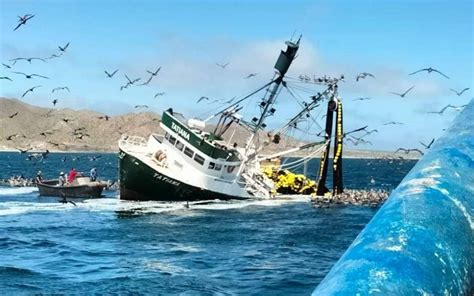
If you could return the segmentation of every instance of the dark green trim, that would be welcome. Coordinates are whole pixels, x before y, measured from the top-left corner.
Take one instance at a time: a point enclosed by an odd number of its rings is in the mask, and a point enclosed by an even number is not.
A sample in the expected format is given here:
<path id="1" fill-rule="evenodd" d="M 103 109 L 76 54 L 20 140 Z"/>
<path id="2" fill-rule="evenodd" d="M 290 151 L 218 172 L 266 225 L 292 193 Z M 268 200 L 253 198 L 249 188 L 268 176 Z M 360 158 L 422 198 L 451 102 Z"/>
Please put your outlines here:
<path id="1" fill-rule="evenodd" d="M 214 146 L 202 137 L 195 133 L 190 129 L 183 123 L 173 116 L 167 111 L 165 111 L 162 116 L 161 123 L 168 128 L 176 133 L 180 137 L 182 142 L 189 144 L 195 148 L 199 151 L 212 158 L 217 159 L 224 159 L 228 161 L 239 161 L 237 156 L 237 152 L 233 150 L 225 150 Z M 232 155 L 229 157 L 229 153 Z"/>

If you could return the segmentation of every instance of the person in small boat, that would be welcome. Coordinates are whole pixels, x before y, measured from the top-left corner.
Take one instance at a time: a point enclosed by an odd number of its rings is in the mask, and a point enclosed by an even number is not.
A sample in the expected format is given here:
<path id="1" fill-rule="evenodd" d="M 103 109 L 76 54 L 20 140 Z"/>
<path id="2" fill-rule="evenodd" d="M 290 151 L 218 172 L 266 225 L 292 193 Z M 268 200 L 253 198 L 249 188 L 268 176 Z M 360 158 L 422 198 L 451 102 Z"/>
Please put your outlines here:
<path id="1" fill-rule="evenodd" d="M 64 172 L 61 172 L 59 177 L 59 181 L 58 186 L 65 186 L 66 184 L 66 178 Z"/>
<path id="2" fill-rule="evenodd" d="M 92 182 L 96 181 L 97 177 L 97 170 L 95 166 L 90 170 L 90 181 Z"/>
<path id="3" fill-rule="evenodd" d="M 67 182 L 69 183 L 73 183 L 76 177 L 77 173 L 75 169 L 73 168 L 72 167 L 68 175 Z"/>
<path id="4" fill-rule="evenodd" d="M 35 179 L 35 183 L 42 183 L 43 179 L 42 177 L 42 173 L 41 170 L 39 170 L 36 175 Z"/>

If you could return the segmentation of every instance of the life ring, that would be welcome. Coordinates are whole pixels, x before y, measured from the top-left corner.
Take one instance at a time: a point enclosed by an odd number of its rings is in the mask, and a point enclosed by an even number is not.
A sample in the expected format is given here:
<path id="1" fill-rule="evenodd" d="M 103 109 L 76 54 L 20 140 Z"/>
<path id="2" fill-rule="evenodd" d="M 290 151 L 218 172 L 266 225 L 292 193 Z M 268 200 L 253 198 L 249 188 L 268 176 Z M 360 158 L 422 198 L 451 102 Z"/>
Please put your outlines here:
<path id="1" fill-rule="evenodd" d="M 227 172 L 230 174 L 234 171 L 235 167 L 236 166 L 228 166 L 227 168 Z"/>

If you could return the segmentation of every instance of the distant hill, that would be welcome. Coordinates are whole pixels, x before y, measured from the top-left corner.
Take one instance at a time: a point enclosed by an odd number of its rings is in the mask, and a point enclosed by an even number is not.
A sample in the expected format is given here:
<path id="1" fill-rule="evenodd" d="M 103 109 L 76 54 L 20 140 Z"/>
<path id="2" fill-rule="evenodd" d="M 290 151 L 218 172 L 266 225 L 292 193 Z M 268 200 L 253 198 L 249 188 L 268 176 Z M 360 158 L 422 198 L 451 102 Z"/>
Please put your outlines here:
<path id="1" fill-rule="evenodd" d="M 117 142 L 123 134 L 130 134 L 147 137 L 152 132 L 161 132 L 159 125 L 160 116 L 152 112 L 132 113 L 111 117 L 107 120 L 98 118 L 106 115 L 88 110 L 54 109 L 44 108 L 30 105 L 15 99 L 0 98 L 0 149 L 4 149 L 31 148 L 36 150 L 67 151 L 118 151 Z M 8 142 L 7 137 L 15 134 L 19 135 Z M 81 140 L 79 132 L 84 135 Z M 17 112 L 18 115 L 8 118 Z M 40 135 L 43 131 L 47 136 Z M 75 129 L 79 135 L 74 135 Z"/>
<path id="2" fill-rule="evenodd" d="M 123 134 L 147 137 L 152 133 L 164 133 L 159 125 L 160 121 L 160 115 L 153 112 L 130 113 L 123 115 L 111 117 L 107 120 L 99 118 L 106 115 L 88 110 L 78 110 L 55 108 L 45 108 L 27 104 L 17 99 L 0 98 L 0 150 L 30 149 L 34 151 L 43 151 L 47 149 L 51 151 L 93 151 L 114 152 L 118 151 L 118 141 Z M 344 152 L 345 157 L 368 158 L 380 158 L 384 156 L 393 156 L 392 152 L 355 150 Z M 278 146 L 274 145 L 264 152 L 269 154 L 294 147 L 303 143 L 292 139 L 283 139 Z M 228 137 L 232 136 L 232 143 L 236 141 L 239 145 L 243 145 L 249 133 L 242 128 L 237 128 L 234 134 L 230 130 Z M 408 158 L 417 158 L 417 154 L 409 154 Z M 399 156 L 408 156 L 403 154 L 396 154 Z M 7 138 L 17 134 L 9 140 Z M 211 130 L 212 125 L 206 129 Z"/>

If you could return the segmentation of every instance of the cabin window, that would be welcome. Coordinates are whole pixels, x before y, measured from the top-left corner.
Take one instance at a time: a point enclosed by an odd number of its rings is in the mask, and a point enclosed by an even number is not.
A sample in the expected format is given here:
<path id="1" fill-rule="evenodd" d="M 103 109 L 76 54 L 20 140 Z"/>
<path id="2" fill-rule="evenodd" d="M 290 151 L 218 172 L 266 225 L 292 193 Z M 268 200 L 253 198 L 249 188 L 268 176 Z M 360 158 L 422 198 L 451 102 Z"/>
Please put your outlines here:
<path id="1" fill-rule="evenodd" d="M 165 139 L 168 140 L 169 140 L 170 136 L 170 134 L 166 132 L 165 135 Z"/>
<path id="2" fill-rule="evenodd" d="M 214 162 L 210 162 L 208 168 L 209 169 L 214 169 L 215 165 L 215 163 Z"/>
<path id="3" fill-rule="evenodd" d="M 175 144 L 176 140 L 176 138 L 170 135 L 169 141 L 173 146 Z"/>
<path id="4" fill-rule="evenodd" d="M 193 157 L 194 153 L 190 148 L 186 147 L 185 146 L 184 153 L 185 155 L 191 158 Z"/>
<path id="5" fill-rule="evenodd" d="M 204 158 L 199 155 L 200 154 L 195 154 L 194 159 L 196 162 L 202 165 L 204 164 Z"/>
<path id="6" fill-rule="evenodd" d="M 214 168 L 214 170 L 219 171 L 222 169 L 222 165 L 220 164 L 216 164 Z"/>
<path id="7" fill-rule="evenodd" d="M 175 147 L 180 151 L 182 151 L 184 146 L 184 144 L 182 143 L 178 140 L 177 139 Z"/>

